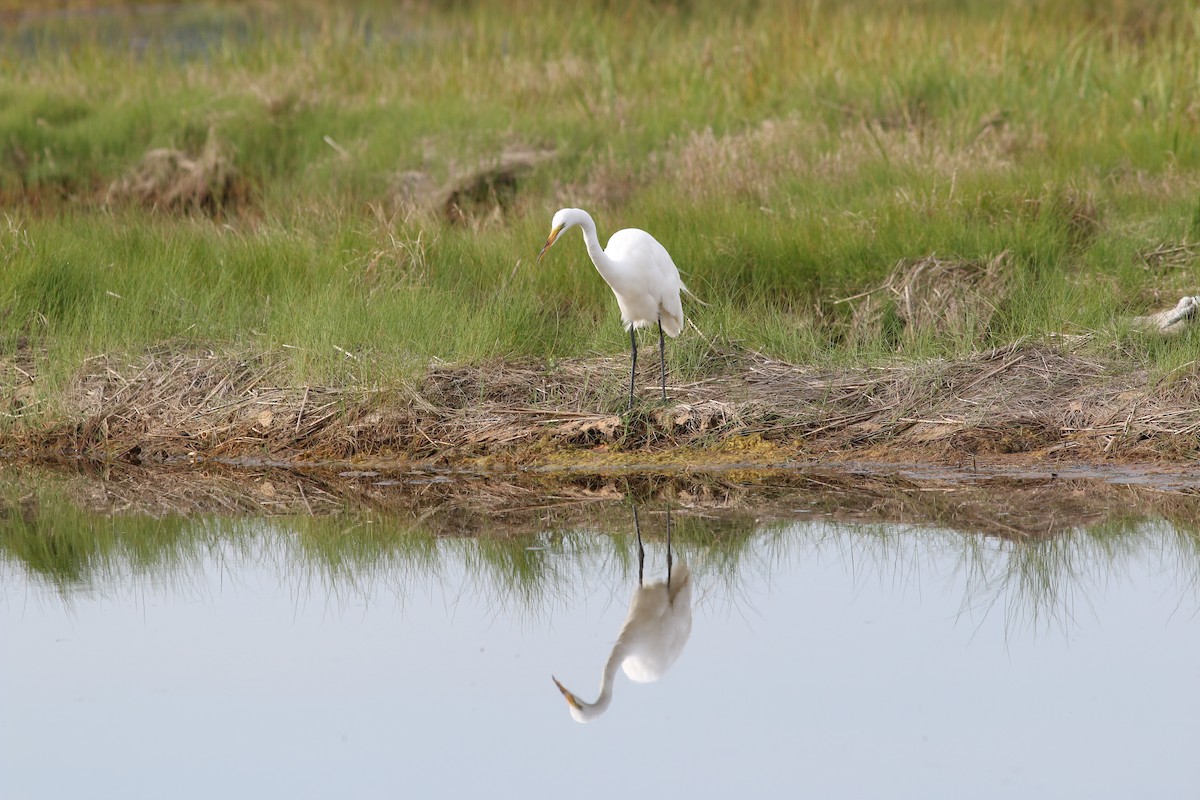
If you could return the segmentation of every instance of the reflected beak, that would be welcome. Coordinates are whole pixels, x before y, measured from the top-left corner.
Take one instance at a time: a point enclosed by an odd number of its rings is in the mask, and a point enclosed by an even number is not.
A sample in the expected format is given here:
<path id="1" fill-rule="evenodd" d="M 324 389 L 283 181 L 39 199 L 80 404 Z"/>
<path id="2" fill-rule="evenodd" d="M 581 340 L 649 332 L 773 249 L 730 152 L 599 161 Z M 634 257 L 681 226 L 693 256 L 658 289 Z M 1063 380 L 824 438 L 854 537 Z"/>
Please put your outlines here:
<path id="1" fill-rule="evenodd" d="M 552 679 L 567 701 L 572 708 L 579 710 L 580 706 L 579 702 L 574 695 L 561 684 L 556 678 L 552 676 Z M 548 242 L 547 247 L 550 246 Z"/>
<path id="2" fill-rule="evenodd" d="M 539 263 L 549 248 L 553 245 L 562 229 L 562 225 L 553 229 L 550 234 L 539 254 L 537 260 Z"/>

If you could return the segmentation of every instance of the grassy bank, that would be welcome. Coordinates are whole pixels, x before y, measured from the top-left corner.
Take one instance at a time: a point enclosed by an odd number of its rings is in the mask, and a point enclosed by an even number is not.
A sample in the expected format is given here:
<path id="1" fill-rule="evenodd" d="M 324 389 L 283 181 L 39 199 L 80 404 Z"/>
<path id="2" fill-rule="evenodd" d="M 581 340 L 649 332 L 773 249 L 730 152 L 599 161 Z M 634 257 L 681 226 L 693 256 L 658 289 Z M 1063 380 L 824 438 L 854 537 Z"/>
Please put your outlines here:
<path id="1" fill-rule="evenodd" d="M 0 350 L 8 431 L 35 429 L 78 417 L 79 377 L 92 363 L 212 350 L 222 358 L 268 357 L 278 385 L 410 390 L 426 380 L 431 360 L 471 365 L 532 358 L 540 364 L 620 355 L 627 346 L 612 299 L 573 235 L 539 266 L 533 263 L 555 208 L 578 204 L 596 214 L 603 238 L 619 227 L 644 227 L 665 243 L 705 307 L 686 307 L 696 326 L 669 350 L 675 384 L 713 380 L 746 355 L 835 368 L 963 357 L 1026 337 L 1091 332 L 1082 354 L 1167 386 L 1195 376 L 1196 334 L 1158 343 L 1132 336 L 1119 318 L 1165 307 L 1200 288 L 1200 48 L 1200 11 L 1194 3 L 895 3 L 853 0 L 842 3 L 614 3 L 601 9 L 538 2 L 431 7 L 223 4 L 50 15 L 5 5 L 0 93 Z"/>

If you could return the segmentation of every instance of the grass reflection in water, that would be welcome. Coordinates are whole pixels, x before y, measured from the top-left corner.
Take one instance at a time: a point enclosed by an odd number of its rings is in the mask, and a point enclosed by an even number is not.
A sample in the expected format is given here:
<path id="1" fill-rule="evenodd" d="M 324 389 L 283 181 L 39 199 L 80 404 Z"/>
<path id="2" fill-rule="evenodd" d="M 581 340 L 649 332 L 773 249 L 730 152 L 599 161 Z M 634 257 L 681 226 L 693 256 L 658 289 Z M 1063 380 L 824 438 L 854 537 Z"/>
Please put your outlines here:
<path id="1" fill-rule="evenodd" d="M 231 567 L 248 563 L 272 569 L 296 592 L 319 591 L 334 597 L 366 597 L 384 590 L 399 601 L 429 585 L 485 597 L 494 608 L 529 619 L 547 618 L 588 591 L 591 581 L 613 587 L 634 586 L 638 568 L 631 504 L 641 503 L 647 543 L 661 557 L 665 509 L 671 507 L 673 553 L 695 572 L 696 605 L 730 609 L 797 560 L 834 562 L 858 579 L 889 581 L 902 591 L 956 579 L 966 587 L 961 607 L 975 619 L 1001 612 L 1009 624 L 1068 625 L 1089 592 L 1120 575 L 1134 559 L 1151 559 L 1184 597 L 1196 594 L 1200 577 L 1200 497 L 1190 493 L 1091 481 L 920 482 L 887 475 L 786 473 L 693 476 L 605 475 L 538 477 L 361 473 L 338 477 L 271 471 L 150 472 L 124 469 L 98 474 L 0 469 L 0 559 L 64 598 L 131 585 L 180 588 L 213 558 Z M 947 562 L 955 564 L 955 575 L 938 574 Z"/>

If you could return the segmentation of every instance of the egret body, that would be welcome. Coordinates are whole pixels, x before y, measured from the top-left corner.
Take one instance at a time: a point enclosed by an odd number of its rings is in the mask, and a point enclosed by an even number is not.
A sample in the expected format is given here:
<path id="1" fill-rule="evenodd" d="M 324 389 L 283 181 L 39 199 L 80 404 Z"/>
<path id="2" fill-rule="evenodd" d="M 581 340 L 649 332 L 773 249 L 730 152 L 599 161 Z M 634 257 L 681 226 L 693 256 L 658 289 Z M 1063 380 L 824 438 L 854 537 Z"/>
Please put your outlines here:
<path id="1" fill-rule="evenodd" d="M 666 400 L 665 334 L 674 338 L 682 331 L 684 320 L 680 292 L 690 293 L 681 281 L 678 270 L 666 249 L 651 234 L 639 229 L 622 229 L 612 235 L 606 248 L 601 247 L 593 218 L 583 209 L 563 208 L 554 215 L 550 234 L 538 257 L 539 261 L 565 230 L 577 226 L 581 228 L 588 254 L 601 276 L 611 288 L 616 298 L 624 326 L 630 332 L 631 364 L 629 406 L 633 405 L 637 352 L 636 329 L 653 324 L 659 327 L 662 398 Z"/>

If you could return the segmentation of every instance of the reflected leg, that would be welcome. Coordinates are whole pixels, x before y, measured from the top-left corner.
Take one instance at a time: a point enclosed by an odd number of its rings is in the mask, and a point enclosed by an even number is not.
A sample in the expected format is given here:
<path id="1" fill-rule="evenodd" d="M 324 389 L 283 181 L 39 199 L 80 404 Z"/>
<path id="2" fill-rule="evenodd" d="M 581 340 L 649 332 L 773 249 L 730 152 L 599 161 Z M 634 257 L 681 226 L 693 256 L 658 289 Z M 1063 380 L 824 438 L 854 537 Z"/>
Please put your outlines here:
<path id="1" fill-rule="evenodd" d="M 638 553 L 638 583 L 640 587 L 643 583 L 644 567 L 644 560 L 645 556 L 643 543 L 640 531 L 640 524 L 638 514 L 637 506 L 633 505 L 633 511 Z"/>
<path id="2" fill-rule="evenodd" d="M 669 503 L 666 508 L 666 520 L 667 532 L 666 536 L 667 544 L 667 587 L 669 592 L 670 586 L 673 558 L 672 560 L 672 544 L 671 539 L 672 535 L 671 518 Z"/>

